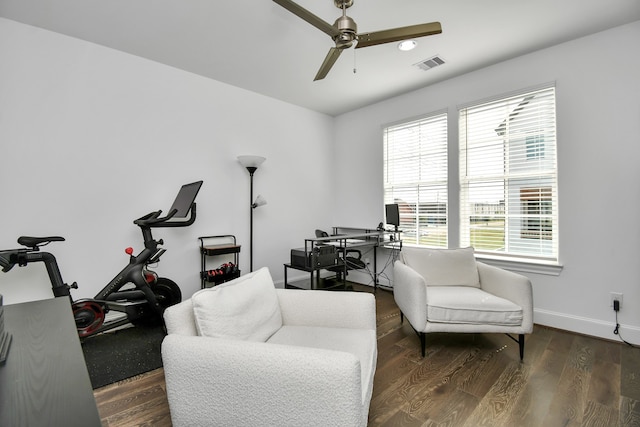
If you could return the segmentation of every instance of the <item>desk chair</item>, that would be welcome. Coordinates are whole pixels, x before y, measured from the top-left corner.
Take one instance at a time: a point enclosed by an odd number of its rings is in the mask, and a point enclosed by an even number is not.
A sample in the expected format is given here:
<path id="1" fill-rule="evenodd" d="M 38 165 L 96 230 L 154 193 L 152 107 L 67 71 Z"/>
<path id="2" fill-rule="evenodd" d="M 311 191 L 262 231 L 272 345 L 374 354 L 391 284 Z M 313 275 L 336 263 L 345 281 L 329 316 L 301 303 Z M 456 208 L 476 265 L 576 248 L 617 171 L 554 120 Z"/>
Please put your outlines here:
<path id="1" fill-rule="evenodd" d="M 341 275 L 344 271 L 344 265 L 346 264 L 347 275 L 349 270 L 365 269 L 366 265 L 362 259 L 362 254 L 360 250 L 356 249 L 342 248 L 338 248 L 340 256 L 338 260 L 338 266 L 327 268 L 327 270 L 335 272 L 339 281 L 341 279 Z M 320 238 L 325 237 L 330 237 L 330 235 L 325 231 L 317 229 L 315 231 L 316 237 Z"/>

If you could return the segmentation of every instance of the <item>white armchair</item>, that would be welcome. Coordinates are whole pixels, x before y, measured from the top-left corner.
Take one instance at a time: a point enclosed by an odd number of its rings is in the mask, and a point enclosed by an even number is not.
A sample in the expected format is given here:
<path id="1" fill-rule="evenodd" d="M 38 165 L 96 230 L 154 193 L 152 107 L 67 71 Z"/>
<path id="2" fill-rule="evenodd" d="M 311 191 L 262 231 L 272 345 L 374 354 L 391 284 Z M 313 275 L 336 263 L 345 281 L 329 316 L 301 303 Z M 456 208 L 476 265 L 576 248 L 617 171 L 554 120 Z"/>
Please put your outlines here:
<path id="1" fill-rule="evenodd" d="M 405 316 L 420 338 L 422 355 L 425 356 L 426 333 L 437 332 L 482 333 L 505 333 L 519 344 L 521 361 L 524 355 L 525 334 L 531 334 L 533 327 L 533 300 L 531 283 L 528 277 L 475 261 L 473 248 L 453 249 L 433 249 L 404 247 L 402 251 L 402 259 L 394 263 L 394 298 L 401 311 L 401 322 Z M 511 334 L 518 335 L 518 339 L 514 338 Z"/>
<path id="2" fill-rule="evenodd" d="M 377 357 L 375 300 L 373 295 L 368 293 L 275 289 L 267 268 L 263 268 L 230 282 L 198 292 L 189 299 L 164 311 L 168 334 L 161 346 L 171 418 L 175 426 L 366 426 Z"/>

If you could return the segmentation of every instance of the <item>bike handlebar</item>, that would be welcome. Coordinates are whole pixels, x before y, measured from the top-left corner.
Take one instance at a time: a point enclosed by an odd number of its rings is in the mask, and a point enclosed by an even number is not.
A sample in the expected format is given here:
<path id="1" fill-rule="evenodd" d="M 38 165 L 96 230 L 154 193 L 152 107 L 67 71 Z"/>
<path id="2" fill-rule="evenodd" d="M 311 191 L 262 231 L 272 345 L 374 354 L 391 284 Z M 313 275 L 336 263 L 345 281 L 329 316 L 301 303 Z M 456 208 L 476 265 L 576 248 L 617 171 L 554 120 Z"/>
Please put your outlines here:
<path id="1" fill-rule="evenodd" d="M 162 210 L 152 212 L 134 221 L 135 224 L 141 227 L 157 228 L 164 227 L 181 227 L 188 226 L 194 223 L 196 218 L 196 203 L 192 203 L 189 211 L 191 215 L 186 220 L 176 221 L 170 221 L 177 213 L 178 209 L 173 209 L 164 217 L 160 217 Z"/>

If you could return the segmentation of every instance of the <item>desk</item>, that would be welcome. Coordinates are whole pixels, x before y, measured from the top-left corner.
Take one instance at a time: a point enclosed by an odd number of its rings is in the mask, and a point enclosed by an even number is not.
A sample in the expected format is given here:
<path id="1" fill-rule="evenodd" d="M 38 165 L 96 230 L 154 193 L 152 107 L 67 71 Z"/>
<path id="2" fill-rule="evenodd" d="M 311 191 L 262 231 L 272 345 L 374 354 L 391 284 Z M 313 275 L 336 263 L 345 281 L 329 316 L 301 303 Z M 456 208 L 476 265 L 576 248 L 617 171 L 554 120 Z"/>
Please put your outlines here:
<path id="1" fill-rule="evenodd" d="M 306 239 L 304 249 L 306 259 L 311 259 L 313 249 L 323 245 L 331 245 L 344 255 L 348 249 L 355 249 L 369 247 L 373 248 L 373 272 L 374 290 L 377 290 L 379 275 L 377 264 L 377 248 L 383 246 L 399 252 L 402 246 L 402 241 L 400 237 L 400 231 L 391 231 L 371 229 L 340 227 L 333 227 L 333 235 L 326 237 L 321 237 Z M 320 270 L 329 269 L 336 271 L 340 264 L 330 266 L 324 265 L 317 266 L 312 263 L 304 266 L 292 263 L 284 263 L 284 282 L 285 288 L 322 289 L 331 289 L 337 286 L 321 287 L 320 282 Z M 288 272 L 289 268 L 310 272 L 310 282 L 301 285 L 288 282 Z M 347 264 L 342 262 L 342 286 L 346 283 Z"/>
<path id="2" fill-rule="evenodd" d="M 10 350 L 5 365 L 0 367 L 0 426 L 24 427 L 54 426 L 79 427 L 102 426 L 99 415 L 72 313 L 69 300 L 65 296 L 51 299 L 4 306 L 5 330 L 13 336 Z"/>

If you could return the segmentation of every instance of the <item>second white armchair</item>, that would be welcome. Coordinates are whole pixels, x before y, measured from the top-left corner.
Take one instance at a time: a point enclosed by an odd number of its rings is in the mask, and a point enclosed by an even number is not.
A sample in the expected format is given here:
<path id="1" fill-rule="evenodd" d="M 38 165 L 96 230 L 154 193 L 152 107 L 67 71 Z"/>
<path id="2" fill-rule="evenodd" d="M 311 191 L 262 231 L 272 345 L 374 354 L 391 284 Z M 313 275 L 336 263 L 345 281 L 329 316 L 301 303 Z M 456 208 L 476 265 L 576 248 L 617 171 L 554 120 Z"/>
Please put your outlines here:
<path id="1" fill-rule="evenodd" d="M 406 317 L 420 338 L 422 354 L 424 358 L 427 333 L 436 332 L 471 333 L 505 333 L 518 342 L 521 361 L 524 355 L 525 334 L 531 334 L 533 327 L 533 299 L 531 281 L 525 276 L 479 262 L 475 260 L 473 248 L 451 249 L 433 249 L 405 247 L 402 251 L 402 259 L 394 263 L 394 298 L 401 311 L 401 318 Z M 517 339 L 511 335 L 517 335 Z"/>

